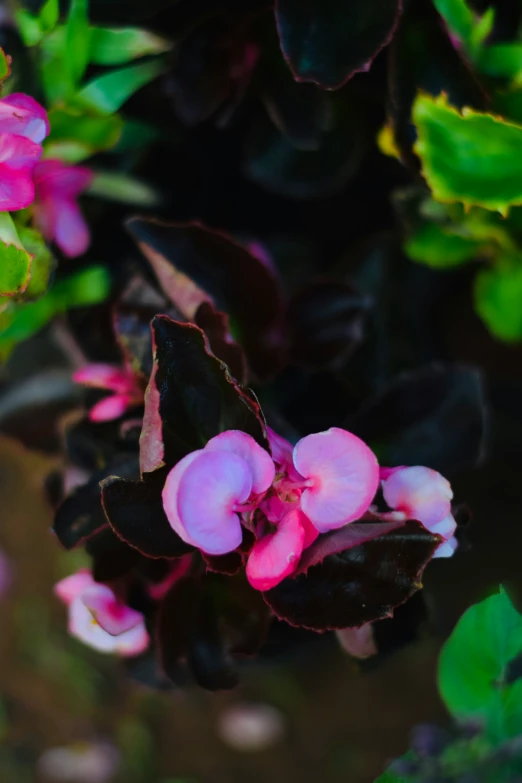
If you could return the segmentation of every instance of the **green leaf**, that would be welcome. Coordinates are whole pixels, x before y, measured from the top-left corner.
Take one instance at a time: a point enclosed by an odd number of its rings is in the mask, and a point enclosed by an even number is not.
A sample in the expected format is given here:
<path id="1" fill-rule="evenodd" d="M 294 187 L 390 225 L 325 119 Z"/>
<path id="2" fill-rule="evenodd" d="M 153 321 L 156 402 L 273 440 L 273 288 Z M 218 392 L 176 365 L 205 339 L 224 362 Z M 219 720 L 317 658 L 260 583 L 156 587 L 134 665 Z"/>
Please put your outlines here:
<path id="1" fill-rule="evenodd" d="M 408 239 L 405 245 L 405 252 L 411 260 L 436 268 L 449 268 L 457 266 L 476 257 L 484 243 L 455 232 L 455 231 L 435 223 L 425 223 Z"/>
<path id="2" fill-rule="evenodd" d="M 0 83 L 9 77 L 11 70 L 10 62 L 11 58 L 7 55 L 1 47 L 0 49 Z"/>
<path id="3" fill-rule="evenodd" d="M 56 157 L 71 163 L 75 163 L 98 152 L 113 148 L 118 142 L 122 133 L 123 121 L 118 115 L 98 115 L 88 114 L 73 107 L 56 107 L 49 112 L 49 119 L 51 130 L 49 137 L 45 144 L 46 157 Z"/>
<path id="4" fill-rule="evenodd" d="M 15 12 L 15 18 L 17 26 L 24 44 L 28 47 L 36 46 L 41 41 L 43 34 L 39 18 L 25 9 L 17 8 Z"/>
<path id="5" fill-rule="evenodd" d="M 132 204 L 139 206 L 153 206 L 157 204 L 159 200 L 158 193 L 150 186 L 126 174 L 118 172 L 101 172 L 96 172 L 88 191 L 92 195 L 123 203 Z"/>
<path id="6" fill-rule="evenodd" d="M 488 9 L 481 18 L 473 11 L 465 0 L 434 0 L 435 7 L 445 21 L 450 31 L 454 35 L 462 42 L 470 54 L 477 50 L 492 30 L 494 19 L 494 9 Z"/>
<path id="7" fill-rule="evenodd" d="M 522 680 L 518 680 L 512 685 L 506 683 L 505 676 L 509 662 L 522 653 L 522 618 L 514 608 L 505 592 L 502 591 L 467 610 L 444 646 L 439 660 L 438 681 L 441 695 L 449 711 L 459 719 L 476 718 L 485 720 L 490 739 L 497 742 L 522 732 Z"/>
<path id="8" fill-rule="evenodd" d="M 510 79 L 518 79 L 522 73 L 522 44 L 513 42 L 497 44 L 483 48 L 480 54 L 477 64 L 480 70 L 490 76 L 497 77 L 502 77 Z"/>
<path id="9" fill-rule="evenodd" d="M 55 259 L 50 249 L 39 232 L 31 228 L 23 227 L 18 230 L 21 241 L 26 250 L 33 256 L 29 283 L 23 294 L 24 301 L 40 298 L 47 290 L 50 279 L 56 265 Z"/>
<path id="10" fill-rule="evenodd" d="M 475 279 L 475 308 L 490 330 L 496 337 L 508 341 L 516 341 L 522 339 L 522 257 L 502 257 L 494 268 L 482 270 Z"/>
<path id="11" fill-rule="evenodd" d="M 31 270 L 32 257 L 22 245 L 11 217 L 9 213 L 3 211 L 0 215 L 0 297 L 11 297 L 23 293 L 28 286 Z"/>
<path id="12" fill-rule="evenodd" d="M 156 60 L 119 69 L 103 75 L 94 79 L 78 92 L 74 99 L 76 104 L 103 114 L 111 114 L 119 110 L 124 103 L 138 90 L 161 74 L 165 67 L 163 61 L 156 59 Z"/>
<path id="13" fill-rule="evenodd" d="M 42 6 L 39 13 L 39 21 L 41 30 L 46 34 L 52 32 L 56 26 L 59 19 L 59 0 L 47 0 Z"/>
<path id="14" fill-rule="evenodd" d="M 90 55 L 90 62 L 99 65 L 119 65 L 144 56 L 164 53 L 170 49 L 172 44 L 168 41 L 148 31 L 137 28 L 93 28 L 91 32 Z"/>
<path id="15" fill-rule="evenodd" d="M 88 18 L 88 0 L 71 0 L 65 31 L 65 53 L 66 61 L 70 70 L 74 85 L 79 84 L 89 61 L 90 37 L 90 32 Z"/>
<path id="16" fill-rule="evenodd" d="M 55 316 L 72 308 L 96 304 L 104 300 L 108 295 L 110 282 L 108 274 L 104 267 L 91 267 L 60 281 L 42 297 L 36 301 L 22 304 L 14 303 L 9 305 L 0 315 L 0 354 L 5 356 L 14 344 L 30 337 L 41 329 Z"/>
<path id="17" fill-rule="evenodd" d="M 396 773 L 391 770 L 387 770 L 376 779 L 374 783 L 411 783 L 407 779 L 402 776 L 397 775 Z"/>
<path id="18" fill-rule="evenodd" d="M 522 159 L 520 155 L 522 144 L 522 127 L 493 116 L 464 108 L 461 114 L 449 105 L 444 95 L 434 98 L 425 94 L 419 94 L 413 107 L 413 119 L 419 135 L 414 149 L 421 158 L 423 173 L 436 199 L 446 203 L 461 202 L 467 207 L 475 205 L 506 215 L 510 206 L 522 203 Z"/>

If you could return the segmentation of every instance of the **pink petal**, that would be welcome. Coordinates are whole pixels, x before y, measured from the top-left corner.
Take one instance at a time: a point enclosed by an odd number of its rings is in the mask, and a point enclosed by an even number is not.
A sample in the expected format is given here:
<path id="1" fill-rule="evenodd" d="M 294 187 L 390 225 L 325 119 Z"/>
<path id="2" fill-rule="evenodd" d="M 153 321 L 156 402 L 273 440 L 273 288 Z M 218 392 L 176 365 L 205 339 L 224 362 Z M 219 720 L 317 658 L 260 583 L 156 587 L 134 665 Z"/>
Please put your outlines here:
<path id="1" fill-rule="evenodd" d="M 26 138 L 8 133 L 0 133 L 0 162 L 14 172 L 17 171 L 26 173 L 33 172 L 35 166 L 42 154 L 42 146 Z"/>
<path id="2" fill-rule="evenodd" d="M 305 534 L 302 522 L 303 514 L 299 511 L 291 511 L 281 520 L 275 532 L 267 535 L 255 543 L 249 556 L 246 568 L 246 574 L 249 582 L 254 589 L 265 591 L 274 587 L 295 570 L 302 552 Z"/>
<path id="3" fill-rule="evenodd" d="M 210 451 L 204 450 L 187 466 L 179 483 L 178 498 L 178 511 L 179 517 L 192 542 L 206 553 L 216 555 L 225 554 L 237 548 L 242 540 L 242 528 L 235 506 L 248 501 L 252 488 L 252 475 L 248 463 L 236 454 L 230 452 Z"/>
<path id="4" fill-rule="evenodd" d="M 127 395 L 118 394 L 107 397 L 101 400 L 93 406 L 89 413 L 89 419 L 94 422 L 101 422 L 110 421 L 118 418 L 124 414 L 127 409 L 132 405 L 132 399 Z"/>
<path id="5" fill-rule="evenodd" d="M 45 198 L 49 197 L 69 200 L 73 200 L 91 184 L 93 177 L 93 172 L 84 167 L 66 165 L 61 160 L 45 159 L 39 163 L 35 170 L 35 181 L 38 191 Z"/>
<path id="6" fill-rule="evenodd" d="M 94 618 L 103 629 L 112 636 L 118 636 L 136 627 L 143 619 L 141 614 L 119 601 L 110 588 L 102 584 L 95 584 L 82 591 L 81 599 Z"/>
<path id="7" fill-rule="evenodd" d="M 55 220 L 53 230 L 54 239 L 57 244 L 65 255 L 71 258 L 84 254 L 88 248 L 90 241 L 90 235 L 88 227 L 82 213 L 76 203 L 71 200 L 61 199 L 56 201 L 55 206 Z"/>
<path id="8" fill-rule="evenodd" d="M 93 363 L 85 366 L 76 371 L 72 376 L 74 382 L 95 388 L 107 389 L 117 393 L 127 393 L 133 390 L 134 385 L 133 378 L 125 371 L 114 365 L 99 363 Z"/>
<path id="9" fill-rule="evenodd" d="M 277 465 L 284 466 L 293 464 L 292 460 L 293 448 L 292 444 L 269 427 L 267 427 L 267 432 L 269 443 L 272 453 L 273 460 Z"/>
<path id="10" fill-rule="evenodd" d="M 54 585 L 53 590 L 55 594 L 64 604 L 68 605 L 82 593 L 86 589 L 95 584 L 91 574 L 87 569 L 80 569 L 77 573 L 63 579 Z"/>
<path id="11" fill-rule="evenodd" d="M 442 520 L 450 514 L 453 494 L 449 482 L 439 473 L 426 467 L 418 466 L 414 467 L 407 467 L 394 473 L 383 482 L 383 493 L 386 503 L 393 509 L 403 511 L 411 518 L 419 521 L 431 530 L 431 526 Z"/>
<path id="12" fill-rule="evenodd" d="M 319 532 L 305 514 L 301 514 L 301 523 L 304 531 L 304 535 L 303 550 L 308 548 L 312 544 L 313 544 L 318 537 L 319 536 Z"/>
<path id="13" fill-rule="evenodd" d="M 429 530 L 431 532 L 441 536 L 446 540 L 450 538 L 454 535 L 457 525 L 455 520 L 451 513 L 438 523 L 430 525 Z"/>
<path id="14" fill-rule="evenodd" d="M 228 430 L 211 439 L 205 446 L 205 451 L 225 451 L 235 454 L 243 459 L 250 468 L 252 479 L 252 492 L 260 494 L 266 491 L 271 485 L 275 476 L 275 467 L 271 457 L 250 435 L 238 430 Z"/>
<path id="15" fill-rule="evenodd" d="M 379 469 L 376 457 L 363 441 L 347 431 L 337 428 L 332 428 L 325 432 L 310 435 L 300 440 L 294 448 L 294 465 L 301 475 L 310 481 L 310 486 L 304 489 L 301 498 L 301 509 L 320 532 L 326 532 L 340 527 L 361 517 L 368 508 L 377 490 L 379 479 Z"/>
<path id="16" fill-rule="evenodd" d="M 77 597 L 71 604 L 69 610 L 69 632 L 80 641 L 100 652 L 107 653 L 115 653 L 125 657 L 138 655 L 145 651 L 149 644 L 149 637 L 143 620 L 133 628 L 117 636 L 113 636 L 106 631 L 98 624 L 89 610 L 82 601 L 81 597 Z"/>
<path id="17" fill-rule="evenodd" d="M 433 559 L 438 558 L 444 558 L 451 557 L 457 549 L 458 545 L 457 541 L 455 537 L 451 537 L 451 538 L 447 540 L 440 544 L 433 555 Z"/>
<path id="18" fill-rule="evenodd" d="M 379 476 L 381 481 L 385 480 L 398 471 L 403 469 L 406 466 L 399 466 L 397 467 L 380 467 L 379 472 Z"/>
<path id="19" fill-rule="evenodd" d="M 50 129 L 46 110 L 30 96 L 22 93 L 14 93 L 0 100 L 0 132 L 13 134 L 25 137 L 36 143 L 41 143 L 49 133 Z"/>
<path id="20" fill-rule="evenodd" d="M 11 171 L 5 164 L 0 164 L 0 212 L 15 211 L 28 207 L 34 200 L 34 187 L 30 171 Z"/>
<path id="21" fill-rule="evenodd" d="M 184 541 L 189 544 L 194 545 L 179 516 L 178 509 L 178 499 L 180 482 L 189 466 L 203 453 L 203 450 L 196 450 L 186 456 L 175 465 L 168 475 L 162 493 L 162 497 L 163 507 L 168 520 L 172 528 L 180 537 Z"/>
<path id="22" fill-rule="evenodd" d="M 32 175 L 33 169 L 42 152 L 41 147 L 33 142 L 21 136 L 15 136 L 10 134 L 0 133 L 0 211 L 13 211 L 25 208 L 34 201 L 35 191 Z"/>

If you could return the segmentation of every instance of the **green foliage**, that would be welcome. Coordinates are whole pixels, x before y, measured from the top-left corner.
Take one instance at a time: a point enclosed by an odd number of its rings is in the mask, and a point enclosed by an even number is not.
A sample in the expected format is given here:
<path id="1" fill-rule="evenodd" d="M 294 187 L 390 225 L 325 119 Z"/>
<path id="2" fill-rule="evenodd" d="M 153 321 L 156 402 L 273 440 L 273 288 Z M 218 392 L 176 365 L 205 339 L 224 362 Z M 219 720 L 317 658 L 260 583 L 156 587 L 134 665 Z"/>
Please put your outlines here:
<path id="1" fill-rule="evenodd" d="M 496 742 L 522 733 L 522 679 L 509 682 L 508 673 L 510 663 L 522 654 L 522 617 L 514 608 L 506 593 L 502 590 L 498 595 L 494 595 L 479 604 L 473 606 L 462 616 L 453 633 L 443 648 L 439 661 L 438 680 L 441 695 L 450 712 L 457 718 L 481 718 L 485 723 L 488 735 Z"/>
<path id="2" fill-rule="evenodd" d="M 0 297 L 11 297 L 23 293 L 28 285 L 30 277 L 32 257 L 23 246 L 20 240 L 15 226 L 9 213 L 0 212 Z"/>
<path id="3" fill-rule="evenodd" d="M 65 29 L 65 51 L 64 49 L 65 60 L 70 70 L 73 84 L 79 84 L 89 61 L 90 47 L 90 31 L 87 12 L 88 4 L 88 0 L 71 0 L 69 12 Z"/>
<path id="4" fill-rule="evenodd" d="M 57 315 L 66 312 L 68 309 L 96 304 L 104 300 L 109 293 L 109 275 L 103 267 L 90 267 L 57 282 L 46 294 L 36 301 L 25 303 L 8 303 L 0 313 L 0 356 L 5 359 L 17 343 L 30 337 L 41 329 Z"/>
<path id="5" fill-rule="evenodd" d="M 452 268 L 476 257 L 480 251 L 483 243 L 468 236 L 464 236 L 451 229 L 434 222 L 430 223 L 426 222 L 419 227 L 417 231 L 412 234 L 405 244 L 405 251 L 410 259 L 435 268 Z"/>
<path id="6" fill-rule="evenodd" d="M 157 77 L 165 68 L 161 61 L 151 61 L 108 72 L 92 80 L 79 91 L 74 98 L 74 105 L 96 112 L 102 115 L 110 115 L 119 110 L 124 103 L 138 90 Z"/>
<path id="7" fill-rule="evenodd" d="M 445 21 L 450 31 L 463 45 L 473 60 L 480 54 L 482 45 L 492 31 L 494 22 L 494 9 L 489 7 L 480 18 L 470 7 L 466 0 L 434 0 L 434 5 Z"/>
<path id="8" fill-rule="evenodd" d="M 145 30 L 137 28 L 99 28 L 91 29 L 90 50 L 90 62 L 99 65 L 121 65 L 144 56 L 164 53 L 171 48 L 171 43 Z"/>
<path id="9" fill-rule="evenodd" d="M 421 93 L 417 98 L 413 110 L 413 118 L 419 134 L 415 149 L 422 161 L 423 173 L 436 199 L 445 203 L 460 202 L 467 206 L 477 206 L 507 214 L 510 206 L 522 203 L 522 162 L 519 154 L 522 143 L 522 127 L 505 121 L 500 118 L 466 109 L 461 114 L 448 104 L 447 98 L 441 94 L 437 99 Z"/>
<path id="10" fill-rule="evenodd" d="M 70 163 L 77 163 L 94 154 L 114 147 L 119 141 L 123 127 L 123 119 L 117 114 L 100 116 L 94 113 L 88 113 L 72 106 L 67 107 L 56 107 L 49 112 L 49 119 L 51 127 L 51 132 L 46 144 L 47 154 L 51 157 L 57 157 Z"/>
<path id="11" fill-rule="evenodd" d="M 506 256 L 500 258 L 493 268 L 481 270 L 475 279 L 475 308 L 493 334 L 501 339 L 508 341 L 514 341 L 522 339 L 522 258 Z"/>
<path id="12" fill-rule="evenodd" d="M 99 171 L 96 172 L 88 192 L 92 195 L 107 199 L 138 206 L 153 206 L 158 203 L 158 195 L 156 191 L 146 184 L 126 174 L 118 172 L 105 172 Z"/>

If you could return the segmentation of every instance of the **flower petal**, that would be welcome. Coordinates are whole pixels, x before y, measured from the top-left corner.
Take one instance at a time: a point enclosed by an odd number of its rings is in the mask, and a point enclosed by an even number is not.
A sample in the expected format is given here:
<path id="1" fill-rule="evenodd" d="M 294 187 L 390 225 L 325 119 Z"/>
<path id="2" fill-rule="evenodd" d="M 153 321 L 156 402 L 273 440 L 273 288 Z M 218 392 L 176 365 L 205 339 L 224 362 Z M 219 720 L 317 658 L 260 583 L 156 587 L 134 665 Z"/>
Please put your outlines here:
<path id="1" fill-rule="evenodd" d="M 134 386 L 134 378 L 124 370 L 115 365 L 99 363 L 85 365 L 85 366 L 74 372 L 73 376 L 73 381 L 80 384 L 95 388 L 107 389 L 117 393 L 124 393 L 132 391 Z"/>
<path id="2" fill-rule="evenodd" d="M 80 209 L 74 201 L 66 199 L 57 199 L 55 203 L 53 235 L 55 241 L 65 255 L 71 258 L 84 254 L 88 248 L 90 241 L 90 233 L 86 222 Z"/>
<path id="3" fill-rule="evenodd" d="M 426 467 L 417 466 L 413 467 L 406 467 L 393 473 L 382 483 L 384 499 L 391 509 L 403 511 L 412 519 L 418 520 L 426 527 L 431 530 L 433 525 L 445 519 L 451 513 L 451 500 L 453 496 L 450 483 L 438 472 Z"/>
<path id="4" fill-rule="evenodd" d="M 143 621 L 143 616 L 139 613 L 118 600 L 111 589 L 103 584 L 93 584 L 82 592 L 81 599 L 94 618 L 103 629 L 112 636 L 118 636 L 134 628 Z"/>
<path id="5" fill-rule="evenodd" d="M 332 428 L 325 432 L 310 435 L 300 440 L 294 448 L 294 465 L 301 475 L 310 481 L 310 486 L 304 489 L 301 498 L 301 509 L 321 533 L 341 527 L 345 524 L 361 517 L 368 508 L 377 490 L 379 478 L 379 469 L 376 457 L 363 441 L 347 431 L 337 428 Z"/>
<path id="6" fill-rule="evenodd" d="M 250 435 L 238 430 L 228 430 L 211 439 L 205 446 L 205 450 L 212 451 L 226 451 L 235 454 L 243 459 L 250 468 L 252 477 L 252 492 L 259 494 L 265 492 L 271 485 L 275 476 L 275 467 L 271 455 L 257 443 Z"/>
<path id="7" fill-rule="evenodd" d="M 62 161 L 53 159 L 45 159 L 39 163 L 35 170 L 35 180 L 38 190 L 42 192 L 43 196 L 69 200 L 74 199 L 90 185 L 94 176 L 93 172 L 85 167 L 66 165 Z"/>
<path id="8" fill-rule="evenodd" d="M 93 406 L 89 413 L 89 419 L 94 422 L 100 422 L 111 421 L 122 416 L 132 403 L 132 399 L 129 395 L 119 394 L 115 394 L 101 400 Z"/>
<path id="9" fill-rule="evenodd" d="M 75 599 L 86 589 L 96 584 L 90 572 L 86 569 L 81 569 L 76 573 L 63 579 L 54 585 L 53 590 L 55 594 L 65 605 L 69 605 Z"/>
<path id="10" fill-rule="evenodd" d="M 246 461 L 234 453 L 204 450 L 186 469 L 179 483 L 178 500 L 178 511 L 179 517 L 193 544 L 208 554 L 225 554 L 237 548 L 242 540 L 242 527 L 235 506 L 244 502 L 249 498 L 252 488 L 252 476 L 250 468 Z"/>
<path id="11" fill-rule="evenodd" d="M 265 591 L 274 587 L 293 572 L 296 568 L 303 549 L 305 534 L 302 522 L 303 514 L 299 511 L 291 511 L 281 520 L 275 532 L 265 536 L 254 544 L 247 562 L 246 573 L 249 582 L 254 589 Z"/>
<path id="12" fill-rule="evenodd" d="M 14 93 L 0 100 L 0 132 L 13 134 L 25 137 L 36 143 L 40 144 L 49 133 L 50 127 L 46 110 L 30 96 L 23 93 Z"/>
<path id="13" fill-rule="evenodd" d="M 163 507 L 169 523 L 173 529 L 185 543 L 196 546 L 192 540 L 179 516 L 178 509 L 178 499 L 180 482 L 189 466 L 203 453 L 203 450 L 197 450 L 190 453 L 180 460 L 168 474 L 162 493 L 162 497 Z"/>
<path id="14" fill-rule="evenodd" d="M 456 550 L 458 546 L 457 541 L 455 537 L 452 537 L 440 544 L 433 555 L 433 559 L 438 558 L 447 558 L 452 556 Z"/>
<path id="15" fill-rule="evenodd" d="M 112 636 L 100 626 L 83 602 L 81 597 L 77 597 L 71 604 L 69 610 L 69 633 L 87 645 L 100 652 L 118 654 L 122 656 L 131 656 L 138 655 L 146 650 L 149 644 L 149 638 L 143 620 L 130 630 L 117 636 Z"/>

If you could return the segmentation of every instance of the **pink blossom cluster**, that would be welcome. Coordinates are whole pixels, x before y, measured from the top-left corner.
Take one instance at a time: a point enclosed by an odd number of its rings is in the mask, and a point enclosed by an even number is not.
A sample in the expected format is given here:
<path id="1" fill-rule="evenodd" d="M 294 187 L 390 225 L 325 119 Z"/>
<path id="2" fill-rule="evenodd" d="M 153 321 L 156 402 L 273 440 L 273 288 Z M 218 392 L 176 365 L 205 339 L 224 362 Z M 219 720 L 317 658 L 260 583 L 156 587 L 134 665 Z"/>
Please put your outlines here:
<path id="1" fill-rule="evenodd" d="M 0 100 L 0 212 L 23 210 L 35 201 L 35 220 L 43 235 L 50 241 L 54 240 L 65 254 L 72 257 L 82 254 L 87 248 L 90 240 L 87 225 L 76 203 L 77 196 L 88 187 L 92 179 L 92 174 L 88 169 L 77 166 L 68 166 L 57 160 L 45 160 L 40 162 L 43 152 L 42 143 L 50 131 L 47 111 L 36 101 L 24 93 L 14 93 Z"/>
<path id="2" fill-rule="evenodd" d="M 129 607 L 109 586 L 95 582 L 90 572 L 85 568 L 57 583 L 54 589 L 57 596 L 68 607 L 69 619 L 68 627 L 71 635 L 100 652 L 118 654 L 125 657 L 138 655 L 145 651 L 149 644 L 149 637 L 142 614 Z"/>
<path id="3" fill-rule="evenodd" d="M 123 415 L 128 409 L 143 402 L 144 393 L 131 369 L 127 368 L 121 368 L 115 365 L 98 363 L 85 365 L 73 374 L 73 380 L 77 383 L 93 388 L 103 389 L 112 393 L 94 405 L 89 412 L 89 419 L 94 422 L 102 422 L 116 419 Z"/>
<path id="4" fill-rule="evenodd" d="M 437 556 L 450 556 L 457 545 L 453 536 L 456 524 L 451 515 L 452 492 L 448 481 L 437 472 L 424 467 L 379 468 L 376 456 L 361 439 L 343 429 L 332 428 L 327 431 L 306 436 L 294 446 L 269 429 L 272 457 L 249 434 L 231 429 L 211 439 L 204 448 L 188 454 L 169 472 L 163 491 L 163 506 L 170 525 L 183 541 L 210 555 L 224 555 L 237 549 L 243 541 L 243 527 L 255 534 L 255 542 L 248 556 L 246 574 L 251 585 L 258 590 L 269 590 L 295 571 L 303 552 L 322 533 L 327 533 L 364 518 L 405 520 L 415 519 L 444 539 L 437 551 Z M 372 503 L 381 482 L 386 503 L 392 510 L 379 515 Z"/>

